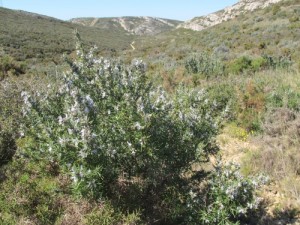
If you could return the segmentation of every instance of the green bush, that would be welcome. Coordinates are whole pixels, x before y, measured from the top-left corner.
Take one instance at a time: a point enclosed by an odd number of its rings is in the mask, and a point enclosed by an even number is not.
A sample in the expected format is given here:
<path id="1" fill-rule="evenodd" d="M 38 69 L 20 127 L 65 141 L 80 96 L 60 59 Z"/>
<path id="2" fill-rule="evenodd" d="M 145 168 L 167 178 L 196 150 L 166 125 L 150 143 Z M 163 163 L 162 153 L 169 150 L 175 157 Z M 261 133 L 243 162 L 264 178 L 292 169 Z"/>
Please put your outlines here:
<path id="1" fill-rule="evenodd" d="M 217 83 L 207 88 L 207 94 L 208 92 L 209 99 L 213 99 L 215 103 L 215 111 L 216 113 L 220 113 L 224 110 L 226 110 L 226 116 L 229 121 L 235 117 L 235 112 L 237 103 L 237 99 L 236 92 L 234 88 L 234 85 L 230 83 Z"/>
<path id="2" fill-rule="evenodd" d="M 210 176 L 207 182 L 207 190 L 206 195 L 198 195 L 198 193 L 193 190 L 190 191 L 190 197 L 188 206 L 191 210 L 190 214 L 191 216 L 188 224 L 230 225 L 235 225 L 240 224 L 239 219 L 244 218 L 246 214 L 256 209 L 257 209 L 262 199 L 255 197 L 254 191 L 261 185 L 267 182 L 267 177 L 263 176 L 260 176 L 256 178 L 249 179 L 242 176 L 239 171 L 240 167 L 237 165 L 232 163 L 225 165 L 218 161 L 213 172 Z M 200 209 L 202 210 L 194 211 L 196 209 Z"/>
<path id="3" fill-rule="evenodd" d="M 268 68 L 277 69 L 289 69 L 292 64 L 291 58 L 283 56 L 276 57 L 268 55 L 262 55 L 263 58 L 266 62 L 266 66 L 267 64 Z"/>
<path id="4" fill-rule="evenodd" d="M 238 74 L 250 69 L 251 67 L 252 60 L 248 57 L 247 56 L 243 56 L 241 57 L 236 59 L 232 61 L 231 61 L 227 67 L 228 72 L 234 74 Z"/>
<path id="5" fill-rule="evenodd" d="M 206 78 L 210 77 L 214 77 L 224 75 L 224 66 L 221 60 L 215 55 L 210 55 L 207 53 L 197 53 L 199 54 L 194 54 L 188 57 L 186 61 L 185 62 L 185 67 L 188 73 L 204 75 Z"/>
<path id="6" fill-rule="evenodd" d="M 12 57 L 8 56 L 3 56 L 1 57 L 0 58 L 0 80 L 1 80 L 8 76 L 12 75 L 16 75 L 25 74 L 26 70 L 26 64 L 24 63 L 20 63 L 15 61 Z"/>
<path id="7" fill-rule="evenodd" d="M 60 217 L 62 210 L 62 206 L 59 202 L 58 184 L 55 180 L 55 177 L 45 173 L 46 163 L 45 161 L 37 163 L 30 162 L 26 160 L 18 160 L 11 163 L 7 170 L 7 179 L 3 182 L 0 183 L 1 192 L 0 193 L 0 220 L 1 224 L 22 224 L 21 219 L 26 218 L 31 221 L 33 220 L 37 222 L 37 224 L 55 224 L 55 221 Z"/>
<path id="8" fill-rule="evenodd" d="M 69 62 L 71 70 L 63 75 L 61 86 L 45 93 L 33 93 L 23 92 L 24 104 L 23 111 L 25 115 L 23 126 L 25 137 L 33 140 L 26 143 L 23 156 L 31 160 L 57 162 L 62 170 L 69 174 L 72 180 L 74 193 L 98 199 L 115 198 L 119 207 L 123 199 L 130 199 L 124 204 L 125 210 L 133 211 L 138 209 L 142 211 L 147 221 L 161 220 L 169 223 L 177 221 L 184 221 L 187 216 L 186 204 L 189 198 L 187 197 L 192 184 L 200 184 L 202 179 L 190 179 L 199 172 L 191 170 L 194 164 L 200 164 L 208 161 L 208 156 L 216 152 L 215 138 L 221 121 L 224 117 L 223 113 L 216 113 L 217 103 L 209 99 L 207 93 L 202 90 L 179 88 L 174 95 L 170 96 L 160 88 L 155 88 L 147 80 L 145 72 L 145 64 L 135 59 L 129 67 L 119 61 L 101 58 L 95 59 L 92 51 L 85 54 L 79 41 L 77 47 L 78 59 Z M 195 211 L 204 210 L 199 205 L 195 205 Z"/>
<path id="9" fill-rule="evenodd" d="M 289 69 L 292 64 L 291 58 L 290 60 L 289 57 L 279 56 L 281 57 L 276 57 L 268 55 L 262 55 L 261 57 L 251 58 L 248 56 L 243 56 L 235 59 L 231 61 L 227 64 L 226 69 L 228 73 L 237 74 L 239 74 L 245 72 L 257 72 L 264 69 Z"/>
<path id="10" fill-rule="evenodd" d="M 60 169 L 57 164 L 48 162 L 47 160 L 41 160 L 37 162 L 33 160 L 24 159 L 18 155 L 6 168 L 6 179 L 0 183 L 0 224 L 10 225 L 21 224 L 71 224 L 137 224 L 140 220 L 138 210 L 132 213 L 122 212 L 112 206 L 109 201 L 94 201 L 90 199 L 79 198 L 71 195 L 70 186 L 70 179 L 63 174 L 60 174 Z M 22 140 L 22 142 L 28 142 L 29 140 Z"/>
<path id="11" fill-rule="evenodd" d="M 300 93 L 289 86 L 282 86 L 284 87 L 280 87 L 270 93 L 267 97 L 267 103 L 269 108 L 279 108 L 283 107 L 297 111 L 300 111 Z"/>
<path id="12" fill-rule="evenodd" d="M 259 57 L 254 59 L 251 62 L 251 67 L 253 70 L 254 71 L 258 71 L 262 69 L 265 69 L 267 66 L 267 60 L 265 58 Z"/>

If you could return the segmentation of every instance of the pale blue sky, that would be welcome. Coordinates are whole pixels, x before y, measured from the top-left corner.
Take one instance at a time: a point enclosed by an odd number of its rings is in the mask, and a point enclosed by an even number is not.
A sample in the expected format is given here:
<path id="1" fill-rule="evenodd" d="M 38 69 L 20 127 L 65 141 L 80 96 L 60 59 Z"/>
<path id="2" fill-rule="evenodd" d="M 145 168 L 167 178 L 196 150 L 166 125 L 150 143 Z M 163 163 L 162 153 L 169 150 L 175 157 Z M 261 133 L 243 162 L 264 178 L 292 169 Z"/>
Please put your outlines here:
<path id="1" fill-rule="evenodd" d="M 107 17 L 130 16 L 149 16 L 173 19 L 182 20 L 187 20 L 197 16 L 205 15 L 212 12 L 219 10 L 225 7 L 236 3 L 239 0 L 209 0 L 211 1 L 203 0 L 80 0 L 82 1 L 76 0 L 0 0 L 5 8 L 18 9 L 50 16 L 65 20 L 77 17 Z"/>

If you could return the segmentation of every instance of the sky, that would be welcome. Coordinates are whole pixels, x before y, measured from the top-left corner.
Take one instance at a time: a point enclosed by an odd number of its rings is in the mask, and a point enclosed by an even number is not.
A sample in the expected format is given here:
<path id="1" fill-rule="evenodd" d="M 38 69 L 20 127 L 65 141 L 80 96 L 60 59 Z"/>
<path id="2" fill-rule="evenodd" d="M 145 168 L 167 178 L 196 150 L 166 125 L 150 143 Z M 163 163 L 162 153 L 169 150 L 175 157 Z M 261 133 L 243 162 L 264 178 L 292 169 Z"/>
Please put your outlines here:
<path id="1" fill-rule="evenodd" d="M 0 0 L 0 5 L 7 8 L 28 11 L 53 17 L 64 20 L 79 17 L 109 17 L 132 16 L 148 16 L 180 20 L 185 21 L 197 16 L 200 16 L 208 14 L 224 8 L 224 7 L 232 5 L 238 2 L 238 0 L 209 0 L 211 1 L 203 0 Z"/>

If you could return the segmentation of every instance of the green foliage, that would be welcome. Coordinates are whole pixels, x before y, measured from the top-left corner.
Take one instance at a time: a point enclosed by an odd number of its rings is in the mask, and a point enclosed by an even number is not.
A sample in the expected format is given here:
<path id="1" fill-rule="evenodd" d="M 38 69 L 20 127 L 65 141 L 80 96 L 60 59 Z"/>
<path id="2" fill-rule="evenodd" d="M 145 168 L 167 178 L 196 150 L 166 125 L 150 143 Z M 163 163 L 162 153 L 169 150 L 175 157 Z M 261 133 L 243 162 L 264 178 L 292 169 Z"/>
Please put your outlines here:
<path id="1" fill-rule="evenodd" d="M 260 57 L 253 59 L 251 62 L 251 66 L 253 70 L 254 71 L 258 71 L 267 67 L 267 61 L 266 59 L 262 57 Z"/>
<path id="2" fill-rule="evenodd" d="M 240 74 L 246 72 L 257 72 L 261 70 L 268 69 L 289 69 L 292 64 L 291 60 L 287 57 L 283 56 L 279 57 L 277 57 L 266 55 L 262 55 L 264 56 L 253 58 L 248 57 L 250 56 L 243 56 L 235 59 L 229 62 L 227 66 L 227 72 L 229 73 L 236 74 Z"/>
<path id="3" fill-rule="evenodd" d="M 281 186 L 286 188 L 285 195 L 297 200 L 299 191 L 297 180 L 299 169 L 297 115 L 290 121 L 283 121 L 284 113 L 270 122 L 273 113 L 265 114 L 268 109 L 282 107 L 299 112 L 298 73 L 292 71 L 293 63 L 300 62 L 298 1 L 284 1 L 280 6 L 280 10 L 273 14 L 272 7 L 262 10 L 258 10 L 200 32 L 179 29 L 147 38 L 143 37 L 137 38 L 134 51 L 124 51 L 125 62 L 130 62 L 132 57 L 145 57 L 149 62 L 151 75 L 159 82 L 166 79 L 174 96 L 152 86 L 147 78 L 143 63 L 135 61 L 130 65 L 114 59 L 96 58 L 92 55 L 86 54 L 79 48 L 79 57 L 74 62 L 70 61 L 71 71 L 58 77 L 61 87 L 52 86 L 36 93 L 22 92 L 26 104 L 23 111 L 28 117 L 19 130 L 19 87 L 17 93 L 1 87 L 0 106 L 0 157 L 1 163 L 0 224 L 13 224 L 37 223 L 46 224 L 68 224 L 64 218 L 70 218 L 68 223 L 107 224 L 136 223 L 140 220 L 149 224 L 158 221 L 163 224 L 203 224 L 206 220 L 213 224 L 218 222 L 228 224 L 237 223 L 245 211 L 243 200 L 232 201 L 220 186 L 237 187 L 241 177 L 227 176 L 216 171 L 211 177 L 201 171 L 190 171 L 191 165 L 201 165 L 214 150 L 214 137 L 217 132 L 215 125 L 221 120 L 220 113 L 226 112 L 235 125 L 229 126 L 235 137 L 245 140 L 252 131 L 262 131 L 263 137 L 272 140 L 250 158 L 255 168 L 249 167 L 249 174 L 259 168 L 275 176 L 283 170 L 287 178 Z M 11 75 L 18 73 L 19 61 L 25 61 L 34 69 L 35 61 L 60 63 L 60 55 L 64 52 L 69 53 L 73 51 L 71 31 L 75 26 L 61 21 L 52 20 L 55 32 L 49 32 L 48 20 L 44 18 L 26 17 L 4 9 L 0 12 L 6 26 L 0 26 L 1 49 L 14 57 L 1 57 L 2 76 L 9 80 Z M 102 32 L 99 36 L 99 30 L 78 26 L 87 45 L 99 44 L 100 51 L 113 55 L 119 54 L 114 49 L 128 49 L 133 37 L 117 32 Z M 78 200 L 80 195 L 102 200 L 86 208 L 79 221 L 67 214 L 78 215 L 65 205 L 81 207 L 85 201 L 71 202 L 66 195 L 71 195 L 70 186 L 73 194 Z M 189 85 L 193 79 L 196 90 L 174 89 L 181 82 Z M 55 180 L 59 177 L 71 178 L 72 182 L 63 188 Z M 15 20 L 30 26 L 31 32 L 24 31 L 24 26 L 15 27 Z M 224 74 L 224 63 L 226 73 L 245 74 L 249 76 L 219 76 Z M 18 156 L 27 163 L 16 167 L 10 165 L 18 162 Z M 246 179 L 244 189 L 252 192 L 250 180 Z M 18 145 L 22 152 L 10 163 Z M 244 198 L 251 204 L 253 195 L 248 195 Z M 36 167 L 32 166 L 41 160 L 45 164 Z M 16 140 L 24 129 L 26 136 Z M 209 89 L 200 93 L 202 86 Z M 281 122 L 281 127 L 274 122 Z M 186 76 L 187 72 L 193 76 Z"/>
<path id="4" fill-rule="evenodd" d="M 83 39 L 86 45 L 92 46 L 96 43 L 99 47 L 99 51 L 105 52 L 109 55 L 113 55 L 118 50 L 130 49 L 130 44 L 134 36 L 129 34 L 122 29 L 104 29 L 93 27 L 79 25 L 49 17 L 12 10 L 4 8 L 0 8 L 0 15 L 3 26 L 0 27 L 0 47 L 8 54 L 18 61 L 24 61 L 28 64 L 33 65 L 38 65 L 44 67 L 44 63 L 55 62 L 53 63 L 59 64 L 63 62 L 61 55 L 65 53 L 70 54 L 74 50 L 73 41 L 72 30 L 77 29 L 83 34 Z"/>
<path id="5" fill-rule="evenodd" d="M 199 54 L 194 54 L 189 56 L 186 60 L 185 63 L 185 67 L 188 73 L 195 74 L 204 75 L 206 78 L 224 75 L 224 66 L 221 60 L 215 55 L 210 55 L 207 53 L 197 53 Z"/>
<path id="6" fill-rule="evenodd" d="M 274 69 L 289 69 L 292 64 L 291 59 L 289 57 L 283 56 L 279 57 L 275 57 L 267 55 L 263 55 L 263 58 L 267 67 Z"/>
<path id="7" fill-rule="evenodd" d="M 208 94 L 203 90 L 180 88 L 171 97 L 160 88 L 155 88 L 147 80 L 145 72 L 145 64 L 135 59 L 129 67 L 119 61 L 94 57 L 92 50 L 85 54 L 79 41 L 77 47 L 78 59 L 69 62 L 72 70 L 64 74 L 60 87 L 44 93 L 36 93 L 31 95 L 23 91 L 25 121 L 23 125 L 26 138 L 30 138 L 34 142 L 26 142 L 24 153 L 29 160 L 45 160 L 51 163 L 57 162 L 62 171 L 66 172 L 72 180 L 73 193 L 98 199 L 110 198 L 126 211 L 134 212 L 138 209 L 143 212 L 143 217 L 150 221 L 161 220 L 167 223 L 178 221 L 184 221 L 189 212 L 185 207 L 189 198 L 189 191 L 192 184 L 198 185 L 203 181 L 192 178 L 198 172 L 192 170 L 192 165 L 207 162 L 208 156 L 216 152 L 215 136 L 226 111 L 214 101 L 210 100 Z M 103 223 L 114 223 L 109 219 L 102 222 L 101 211 L 99 216 L 93 215 L 91 220 Z M 191 210 L 198 211 L 206 210 L 195 204 Z M 128 199 L 127 205 L 120 200 L 116 199 Z M 185 176 L 190 173 L 191 179 Z M 135 205 L 130 200 L 135 199 Z"/>
<path id="8" fill-rule="evenodd" d="M 26 70 L 26 65 L 23 63 L 19 63 L 15 61 L 12 57 L 8 56 L 4 56 L 0 57 L 0 80 L 1 80 L 8 76 L 15 75 L 25 74 Z"/>
<path id="9" fill-rule="evenodd" d="M 1 127 L 0 134 L 0 159 L 1 165 L 2 165 L 6 163 L 11 159 L 15 152 L 16 148 L 15 140 L 14 137 L 14 133 L 10 129 L 4 128 Z"/>
<path id="10" fill-rule="evenodd" d="M 239 220 L 249 212 L 258 208 L 258 206 L 261 200 L 255 197 L 254 192 L 257 187 L 263 184 L 267 181 L 266 177 L 262 176 L 258 178 L 244 178 L 239 172 L 239 166 L 234 164 L 224 165 L 219 161 L 215 167 L 215 169 L 207 183 L 207 191 L 204 198 L 193 191 L 190 192 L 190 200 L 188 204 L 188 208 L 194 209 L 201 208 L 201 210 L 189 213 L 197 220 L 190 220 L 188 224 L 199 224 L 220 225 L 228 225 L 230 224 L 235 225 L 240 224 Z M 196 204 L 199 207 L 195 207 Z"/>
<path id="11" fill-rule="evenodd" d="M 89 199 L 87 200 L 79 198 L 75 198 L 71 195 L 70 186 L 70 181 L 66 175 L 60 173 L 60 169 L 56 163 L 43 160 L 35 161 L 22 158 L 18 155 L 13 162 L 8 165 L 4 174 L 6 179 L 0 182 L 0 224 L 24 224 L 28 223 L 33 224 L 89 224 L 135 224 L 140 220 L 138 212 L 130 213 L 123 213 L 113 208 L 108 201 L 99 203 Z"/>
<path id="12" fill-rule="evenodd" d="M 8 79 L 1 82 L 0 85 L 0 170 L 3 165 L 10 161 L 16 150 L 16 145 L 15 140 L 18 136 L 18 127 L 20 120 L 21 100 L 18 95 L 20 94 L 20 86 L 12 79 Z"/>
<path id="13" fill-rule="evenodd" d="M 204 91 L 189 91 L 185 89 L 178 90 L 174 98 L 170 98 L 162 89 L 156 89 L 148 82 L 145 73 L 145 65 L 139 61 L 133 61 L 132 65 L 128 67 L 115 60 L 95 59 L 91 51 L 86 56 L 78 43 L 77 53 L 79 58 L 74 62 L 69 62 L 72 70 L 64 75 L 61 87 L 56 92 L 40 94 L 31 97 L 27 92 L 22 93 L 25 105 L 23 110 L 26 115 L 27 122 L 24 126 L 27 136 L 32 137 L 35 142 L 27 146 L 26 154 L 33 158 L 47 158 L 50 162 L 57 161 L 64 170 L 69 173 L 73 181 L 74 190 L 84 195 L 88 195 L 98 198 L 109 193 L 113 184 L 118 182 L 121 178 L 130 181 L 135 177 L 142 179 L 142 190 L 148 190 L 160 188 L 162 194 L 173 186 L 182 185 L 182 173 L 190 169 L 192 164 L 206 159 L 207 155 L 212 153 L 215 149 L 213 138 L 218 130 L 219 116 L 215 115 L 213 104 L 207 99 Z"/>
<path id="14" fill-rule="evenodd" d="M 232 123 L 227 126 L 227 132 L 233 137 L 243 141 L 246 141 L 249 135 L 247 131 L 243 128 L 239 127 L 234 123 Z"/>
<path id="15" fill-rule="evenodd" d="M 245 71 L 250 69 L 251 67 L 251 62 L 252 62 L 250 58 L 246 56 L 242 56 L 242 57 L 236 59 L 229 63 L 231 64 L 228 65 L 228 69 L 227 69 L 229 73 L 238 74 L 239 74 Z"/>
<path id="16" fill-rule="evenodd" d="M 279 108 L 283 107 L 297 111 L 299 111 L 300 109 L 300 93 L 289 86 L 282 86 L 282 87 L 277 89 L 277 90 L 272 91 L 267 97 L 267 103 L 269 107 Z"/>
<path id="17" fill-rule="evenodd" d="M 0 82 L 0 173 L 2 168 L 1 167 L 10 161 L 15 153 L 17 148 L 17 139 L 23 134 L 20 130 L 20 125 L 22 118 L 22 106 L 23 101 L 21 97 L 21 94 L 24 89 L 31 90 L 45 89 L 46 84 L 50 81 L 44 77 L 32 77 L 25 75 L 19 77 L 11 76 L 13 77 L 8 77 Z M 23 141 L 19 141 L 20 143 Z"/>
<path id="18" fill-rule="evenodd" d="M 127 224 L 138 224 L 140 221 L 139 215 L 138 213 L 134 213 L 127 215 L 126 216 L 121 213 L 117 212 L 115 212 L 115 210 L 112 206 L 107 203 L 104 205 L 99 209 L 95 209 L 91 212 L 85 216 L 85 218 L 86 224 L 91 225 L 99 225 L 99 224 L 103 225 L 122 224 L 126 225 Z"/>
<path id="19" fill-rule="evenodd" d="M 213 99 L 216 104 L 216 108 L 215 109 L 216 113 L 220 113 L 221 112 L 225 109 L 226 110 L 226 114 L 227 120 L 231 120 L 235 118 L 235 114 L 237 99 L 236 92 L 234 88 L 234 85 L 230 83 L 216 82 L 218 83 L 212 83 L 214 84 L 206 88 L 208 93 L 209 99 Z"/>
<path id="20" fill-rule="evenodd" d="M 272 14 L 274 15 L 278 14 L 278 13 L 280 10 L 280 5 L 277 4 L 273 6 L 272 9 Z"/>
<path id="21" fill-rule="evenodd" d="M 0 197 L 0 221 L 4 224 L 17 224 L 21 218 L 35 218 L 38 224 L 54 224 L 57 219 L 60 215 L 62 210 L 59 204 L 58 191 L 57 193 L 58 187 L 53 177 L 46 173 L 46 162 L 31 162 L 22 160 L 18 160 L 10 164 L 7 174 L 12 173 L 5 181 L 0 183 L 1 190 Z"/>

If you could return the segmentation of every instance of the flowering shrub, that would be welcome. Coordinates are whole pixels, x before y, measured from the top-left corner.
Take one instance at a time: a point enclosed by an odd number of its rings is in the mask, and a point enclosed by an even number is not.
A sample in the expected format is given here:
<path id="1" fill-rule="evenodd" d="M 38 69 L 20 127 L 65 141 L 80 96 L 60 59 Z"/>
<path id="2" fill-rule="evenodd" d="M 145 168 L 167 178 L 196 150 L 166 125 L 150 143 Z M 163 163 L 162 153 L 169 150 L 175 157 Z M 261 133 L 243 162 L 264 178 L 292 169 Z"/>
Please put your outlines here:
<path id="1" fill-rule="evenodd" d="M 147 209 L 154 217 L 167 218 L 183 216 L 184 212 L 186 191 L 189 184 L 186 172 L 192 173 L 191 166 L 195 163 L 200 163 L 208 160 L 208 156 L 217 150 L 214 139 L 223 116 L 216 102 L 209 99 L 206 92 L 202 90 L 179 88 L 173 96 L 169 96 L 162 88 L 154 88 L 146 78 L 146 65 L 141 60 L 133 60 L 131 65 L 124 65 L 122 61 L 95 57 L 93 53 L 95 48 L 86 54 L 78 41 L 77 46 L 77 59 L 73 61 L 68 60 L 71 70 L 61 76 L 61 84 L 58 88 L 51 87 L 43 93 L 33 93 L 23 92 L 22 96 L 24 100 L 23 112 L 25 119 L 23 126 L 25 137 L 28 140 L 24 154 L 31 159 L 47 159 L 50 164 L 59 165 L 59 169 L 68 173 L 73 181 L 73 189 L 77 193 L 98 198 L 109 196 L 121 182 L 135 185 L 134 193 L 143 204 L 136 207 Z"/>
<path id="2" fill-rule="evenodd" d="M 222 225 L 235 224 L 239 224 L 239 219 L 244 216 L 244 217 L 252 210 L 258 209 L 259 204 L 261 203 L 261 199 L 255 195 L 255 191 L 258 187 L 267 182 L 267 177 L 261 175 L 255 178 L 250 179 L 242 176 L 239 171 L 239 166 L 232 163 L 225 165 L 218 161 L 214 171 L 211 176 L 207 181 L 207 185 L 205 194 L 200 195 L 194 191 L 190 191 L 190 198 L 187 205 L 192 209 L 190 215 L 193 215 L 196 221 L 195 224 L 198 224 L 198 221 L 201 221 L 201 224 L 207 224 L 211 225 L 216 224 Z"/>

